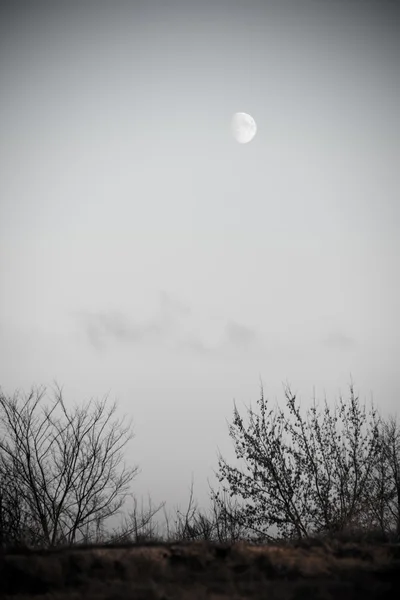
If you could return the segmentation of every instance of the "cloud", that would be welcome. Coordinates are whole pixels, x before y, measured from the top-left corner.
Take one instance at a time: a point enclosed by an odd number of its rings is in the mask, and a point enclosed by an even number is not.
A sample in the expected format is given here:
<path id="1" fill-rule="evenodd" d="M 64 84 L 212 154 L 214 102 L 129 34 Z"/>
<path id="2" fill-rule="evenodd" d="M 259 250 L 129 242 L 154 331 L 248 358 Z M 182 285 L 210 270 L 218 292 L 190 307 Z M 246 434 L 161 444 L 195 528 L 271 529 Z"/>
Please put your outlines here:
<path id="1" fill-rule="evenodd" d="M 155 318 L 140 324 L 134 323 L 125 315 L 119 312 L 111 312 L 98 313 L 80 312 L 77 316 L 91 344 L 98 349 L 103 348 L 106 343 L 113 340 L 118 342 L 135 344 L 162 335 L 168 324 L 159 318 Z"/>
<path id="2" fill-rule="evenodd" d="M 178 348 L 191 352 L 198 354 L 204 355 L 209 353 L 215 351 L 215 347 L 206 344 L 202 341 L 200 337 L 194 334 L 189 334 L 180 340 L 178 344 Z"/>
<path id="3" fill-rule="evenodd" d="M 237 348 L 248 348 L 258 343 L 259 339 L 257 332 L 253 329 L 247 326 L 240 324 L 235 321 L 229 321 L 225 327 L 224 338 L 224 345 L 233 346 Z"/>
<path id="4" fill-rule="evenodd" d="M 220 331 L 219 339 L 215 339 L 213 334 L 214 342 L 205 342 L 203 336 L 197 333 L 191 332 L 182 337 L 179 343 L 179 347 L 184 350 L 198 354 L 211 354 L 220 356 L 232 350 L 239 351 L 247 351 L 261 347 L 260 343 L 261 339 L 257 332 L 251 328 L 235 321 L 231 320 L 225 323 Z M 212 331 L 208 331 L 208 337 L 209 337 Z"/>
<path id="5" fill-rule="evenodd" d="M 174 315 L 187 316 L 191 314 L 191 310 L 189 306 L 183 303 L 167 292 L 162 289 L 159 293 L 159 297 L 161 308 L 164 312 Z"/>
<path id="6" fill-rule="evenodd" d="M 79 323 L 91 345 L 98 350 L 104 349 L 111 342 L 130 344 L 141 344 L 151 342 L 158 342 L 176 337 L 182 326 L 182 320 L 192 314 L 189 306 L 180 301 L 164 290 L 160 290 L 158 300 L 158 306 L 153 317 L 145 321 L 139 321 L 132 318 L 120 311 L 95 312 L 89 311 L 74 311 L 73 316 Z M 191 344 L 196 346 L 196 340 L 192 339 Z"/>
<path id="7" fill-rule="evenodd" d="M 353 347 L 356 343 L 354 339 L 339 332 L 331 332 L 322 339 L 322 344 L 329 348 L 334 349 L 341 349 L 345 350 Z"/>
<path id="8" fill-rule="evenodd" d="M 98 350 L 102 350 L 111 343 L 135 345 L 150 344 L 166 344 L 178 351 L 189 352 L 197 355 L 220 354 L 232 349 L 239 350 L 248 350 L 256 346 L 260 340 L 258 334 L 251 328 L 232 320 L 218 324 L 219 336 L 212 324 L 212 320 L 201 318 L 201 315 L 194 316 L 189 306 L 181 302 L 166 292 L 162 290 L 159 294 L 159 305 L 153 317 L 145 321 L 137 321 L 120 311 L 99 312 L 81 311 L 74 314 L 91 345 Z"/>

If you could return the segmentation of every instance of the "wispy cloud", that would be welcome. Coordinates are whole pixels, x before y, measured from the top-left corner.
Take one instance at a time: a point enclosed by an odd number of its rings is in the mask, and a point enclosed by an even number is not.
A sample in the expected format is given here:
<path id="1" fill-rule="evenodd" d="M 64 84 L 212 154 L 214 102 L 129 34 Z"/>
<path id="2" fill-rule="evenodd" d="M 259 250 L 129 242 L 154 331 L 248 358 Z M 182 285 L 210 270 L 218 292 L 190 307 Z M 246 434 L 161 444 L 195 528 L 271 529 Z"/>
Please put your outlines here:
<path id="1" fill-rule="evenodd" d="M 238 322 L 230 320 L 223 326 L 218 340 L 212 343 L 208 343 L 203 340 L 199 334 L 190 334 L 185 336 L 181 342 L 182 347 L 197 354 L 208 354 L 212 353 L 221 355 L 232 350 L 238 351 L 254 349 L 261 347 L 261 338 L 255 330 Z"/>
<path id="2" fill-rule="evenodd" d="M 167 325 L 159 318 L 152 319 L 143 323 L 135 323 L 126 316 L 119 312 L 90 313 L 83 311 L 76 315 L 82 325 L 87 336 L 92 345 L 97 348 L 102 348 L 110 341 L 115 341 L 123 343 L 139 343 L 158 336 L 162 335 Z"/>
<path id="3" fill-rule="evenodd" d="M 103 349 L 112 342 L 130 344 L 159 343 L 161 339 L 169 339 L 175 337 L 181 328 L 181 321 L 190 315 L 191 311 L 189 306 L 162 290 L 159 294 L 158 301 L 158 307 L 152 317 L 146 320 L 136 319 L 120 311 L 93 311 L 83 310 L 74 312 L 74 316 L 92 346 L 97 349 Z"/>
<path id="4" fill-rule="evenodd" d="M 232 350 L 247 350 L 261 342 L 256 331 L 245 325 L 232 320 L 218 324 L 218 330 L 212 334 L 213 342 L 207 341 L 206 329 L 211 334 L 210 325 L 211 319 L 202 319 L 205 329 L 199 326 L 199 322 L 190 307 L 164 291 L 159 293 L 159 303 L 154 315 L 148 320 L 135 319 L 120 311 L 95 312 L 87 311 L 80 311 L 75 313 L 75 317 L 91 345 L 98 350 L 104 349 L 111 343 L 136 345 L 143 344 L 155 344 L 166 343 L 177 350 L 197 354 L 195 355 L 219 354 Z"/>
<path id="5" fill-rule="evenodd" d="M 191 314 L 191 308 L 186 304 L 177 299 L 177 298 L 164 290 L 161 290 L 159 294 L 159 298 L 161 309 L 166 312 L 177 315 L 183 316 L 187 316 Z"/>
<path id="6" fill-rule="evenodd" d="M 176 348 L 186 351 L 199 355 L 206 355 L 215 351 L 215 346 L 210 345 L 205 343 L 200 337 L 194 334 L 188 334 L 179 340 Z"/>
<path id="7" fill-rule="evenodd" d="M 331 332 L 322 338 L 322 344 L 327 347 L 333 349 L 345 350 L 353 347 L 356 343 L 355 339 L 348 336 L 340 332 Z"/>
<path id="8" fill-rule="evenodd" d="M 223 343 L 226 345 L 233 346 L 237 348 L 248 348 L 259 342 L 259 337 L 256 331 L 249 327 L 239 323 L 235 321 L 230 321 L 226 324 L 224 335 L 224 339 Z"/>

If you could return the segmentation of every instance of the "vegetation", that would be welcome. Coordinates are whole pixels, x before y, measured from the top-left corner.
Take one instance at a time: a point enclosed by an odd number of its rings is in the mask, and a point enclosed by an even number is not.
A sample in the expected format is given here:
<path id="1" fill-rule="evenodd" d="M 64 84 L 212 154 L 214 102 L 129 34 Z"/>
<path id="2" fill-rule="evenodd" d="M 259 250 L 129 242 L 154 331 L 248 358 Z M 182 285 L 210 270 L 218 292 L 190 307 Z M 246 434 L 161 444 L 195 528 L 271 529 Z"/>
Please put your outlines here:
<path id="1" fill-rule="evenodd" d="M 124 502 L 130 483 L 137 471 L 137 467 L 129 469 L 120 468 L 122 461 L 121 450 L 132 437 L 131 424 L 123 427 L 120 421 L 110 421 L 116 409 L 115 404 L 107 410 L 106 400 L 68 410 L 64 402 L 61 389 L 57 387 L 55 401 L 50 409 L 47 405 L 39 412 L 45 389 L 33 390 L 23 400 L 17 392 L 12 398 L 0 393 L 0 422 L 4 431 L 0 431 L 0 540 L 2 545 L 19 544 L 50 546 L 62 544 L 72 544 L 95 527 L 99 532 L 105 520 L 119 511 Z"/>
<path id="2" fill-rule="evenodd" d="M 286 411 L 279 407 L 269 409 L 262 388 L 258 414 L 249 409 L 249 426 L 245 426 L 235 405 L 233 424 L 228 428 L 235 445 L 236 457 L 245 461 L 246 471 L 230 466 L 220 456 L 218 480 L 228 482 L 223 490 L 246 501 L 238 517 L 240 523 L 254 532 L 259 540 L 305 538 L 318 535 L 336 536 L 345 532 L 376 533 L 383 539 L 400 534 L 400 433 L 395 418 L 384 421 L 373 407 L 368 413 L 355 394 L 351 383 L 349 401 L 345 402 L 342 397 L 332 410 L 326 402 L 321 410 L 315 400 L 304 416 L 289 387 L 285 390 Z M 214 497 L 219 504 L 218 493 Z"/>
<path id="3" fill-rule="evenodd" d="M 147 540 L 164 541 L 153 518 L 163 507 L 166 524 L 166 541 L 188 541 L 201 540 L 224 543 L 247 541 L 260 543 L 319 538 L 364 539 L 385 541 L 400 540 L 400 433 L 395 417 L 384 420 L 372 406 L 368 413 L 350 384 L 350 398 L 347 402 L 341 397 L 332 409 L 326 400 L 321 409 L 315 400 L 304 413 L 288 385 L 285 390 L 286 407 L 270 407 L 261 387 L 258 414 L 249 408 L 249 425 L 245 425 L 235 404 L 233 423 L 228 427 L 238 459 L 244 461 L 244 469 L 230 465 L 220 456 L 217 477 L 222 486 L 217 492 L 210 490 L 211 508 L 208 514 L 199 510 L 193 501 L 193 482 L 186 514 L 177 510 L 173 528 L 165 511 L 165 503 L 153 508 L 149 497 L 149 508 L 140 510 L 133 496 L 133 508 L 114 532 L 106 531 L 107 520 L 120 512 L 129 494 L 129 486 L 139 467 L 125 468 L 120 451 L 133 436 L 130 423 L 122 427 L 122 421 L 112 421 L 116 404 L 107 409 L 107 399 L 68 410 L 64 402 L 61 389 L 57 386 L 53 406 L 41 408 L 46 389 L 33 390 L 22 399 L 18 392 L 9 398 L 0 391 L 0 541 L 3 549 L 17 546 L 42 547 L 96 543 L 141 542 Z"/>
<path id="4" fill-rule="evenodd" d="M 7 598 L 58 598 L 62 600 L 85 597 L 101 599 L 139 597 L 144 600 L 193 599 L 317 598 L 390 598 L 400 589 L 400 543 L 400 524 L 400 433 L 395 417 L 384 420 L 372 406 L 368 413 L 350 385 L 350 401 L 339 400 L 332 409 L 326 401 L 321 409 L 315 401 L 304 413 L 288 387 L 285 391 L 286 406 L 270 408 L 261 388 L 258 415 L 250 407 L 247 427 L 235 405 L 233 421 L 229 428 L 238 460 L 244 461 L 244 469 L 230 465 L 220 456 L 217 477 L 222 486 L 217 492 L 211 490 L 211 509 L 208 514 L 199 510 L 193 500 L 193 481 L 187 511 L 177 510 L 172 528 L 164 505 L 139 509 L 135 496 L 127 518 L 111 533 L 105 529 L 108 518 L 119 513 L 129 494 L 129 485 L 139 468 L 126 468 L 120 451 L 133 436 L 130 425 L 112 419 L 117 404 L 107 408 L 107 399 L 68 410 L 57 386 L 53 406 L 41 408 L 45 390 L 33 390 L 23 398 L 17 393 L 8 398 L 0 391 L 0 596 Z M 163 508 L 168 539 L 160 535 L 153 517 Z"/>

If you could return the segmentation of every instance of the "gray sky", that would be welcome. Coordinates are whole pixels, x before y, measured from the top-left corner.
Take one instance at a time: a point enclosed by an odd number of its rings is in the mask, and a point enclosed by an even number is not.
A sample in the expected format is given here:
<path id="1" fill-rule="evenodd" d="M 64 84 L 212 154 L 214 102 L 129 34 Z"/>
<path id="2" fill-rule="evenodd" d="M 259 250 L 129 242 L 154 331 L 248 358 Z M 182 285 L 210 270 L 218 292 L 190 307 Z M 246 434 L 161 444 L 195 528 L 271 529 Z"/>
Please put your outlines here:
<path id="1" fill-rule="evenodd" d="M 144 1 L 102 3 L 2 3 L 0 23 L 0 384 L 5 392 L 58 381 L 70 403 L 107 394 L 119 400 L 119 412 L 133 417 L 136 435 L 127 456 L 143 470 L 134 482 L 134 493 L 185 506 L 193 473 L 198 504 L 208 506 L 208 478 L 214 483 L 218 446 L 226 458 L 234 455 L 225 420 L 232 421 L 233 398 L 245 415 L 244 403 L 257 402 L 261 376 L 267 397 L 283 402 L 282 382 L 288 380 L 306 404 L 315 390 L 318 398 L 346 395 L 351 374 L 362 399 L 373 399 L 382 412 L 395 411 L 399 385 L 399 194 L 398 190 L 400 78 L 399 13 L 394 2 L 320 0 L 158 2 Z M 257 135 L 249 144 L 240 145 L 231 136 L 230 121 L 235 111 L 249 112 L 257 121 Z"/>

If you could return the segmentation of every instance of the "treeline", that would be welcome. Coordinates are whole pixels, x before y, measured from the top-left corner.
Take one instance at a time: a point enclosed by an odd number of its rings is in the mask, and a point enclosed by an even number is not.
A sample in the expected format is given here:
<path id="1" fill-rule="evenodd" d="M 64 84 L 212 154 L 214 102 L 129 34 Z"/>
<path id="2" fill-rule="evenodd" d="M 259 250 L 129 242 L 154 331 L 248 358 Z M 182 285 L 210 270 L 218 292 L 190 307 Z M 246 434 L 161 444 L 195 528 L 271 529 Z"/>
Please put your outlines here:
<path id="1" fill-rule="evenodd" d="M 115 419 L 117 404 L 108 405 L 107 399 L 67 408 L 61 389 L 57 385 L 51 406 L 44 404 L 46 389 L 33 389 L 26 395 L 16 392 L 11 398 L 0 391 L 0 547 L 47 547 L 88 543 L 115 543 L 119 542 L 205 540 L 224 542 L 247 540 L 262 543 L 323 537 L 376 541 L 400 541 L 400 433 L 396 417 L 383 418 L 373 406 L 368 412 L 351 385 L 347 402 L 341 396 L 332 408 L 326 401 L 320 406 L 314 398 L 311 407 L 304 411 L 289 387 L 285 387 L 285 405 L 271 407 L 261 388 L 257 412 L 248 407 L 248 421 L 246 425 L 235 406 L 229 434 L 233 441 L 238 464 L 230 466 L 220 455 L 217 474 L 222 489 L 210 492 L 211 508 L 208 513 L 199 511 L 193 500 L 193 483 L 188 507 L 184 515 L 177 510 L 172 527 L 164 504 L 139 510 L 137 500 L 128 490 L 139 469 L 125 466 L 122 450 L 133 437 L 132 422 Z M 128 497 L 132 496 L 132 509 L 118 528 L 111 531 L 106 529 L 108 519 L 120 513 Z M 160 533 L 154 518 L 161 510 L 165 511 L 166 535 Z"/>

